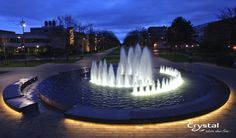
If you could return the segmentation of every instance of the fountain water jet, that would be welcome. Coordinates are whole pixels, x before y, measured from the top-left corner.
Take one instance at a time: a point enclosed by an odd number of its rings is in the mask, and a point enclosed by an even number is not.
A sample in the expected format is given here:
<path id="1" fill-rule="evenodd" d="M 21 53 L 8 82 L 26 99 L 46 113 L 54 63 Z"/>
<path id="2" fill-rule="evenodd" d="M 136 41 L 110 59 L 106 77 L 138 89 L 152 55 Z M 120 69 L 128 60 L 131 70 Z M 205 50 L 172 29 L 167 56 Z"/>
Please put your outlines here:
<path id="1" fill-rule="evenodd" d="M 122 46 L 120 54 L 120 61 L 118 65 L 116 74 L 112 65 L 112 64 L 109 65 L 109 69 L 106 60 L 101 61 L 97 64 L 96 60 L 92 62 L 91 70 L 90 74 L 91 78 L 90 82 L 100 86 L 104 86 L 122 88 L 133 88 L 132 94 L 136 96 L 145 96 L 168 91 L 175 89 L 180 86 L 183 82 L 180 72 L 176 69 L 169 67 L 160 66 L 159 74 L 165 74 L 170 76 L 169 80 L 164 78 L 161 82 L 158 78 L 157 82 L 153 80 L 153 75 L 152 56 L 148 48 L 144 47 L 143 49 L 137 44 L 134 50 L 131 46 L 128 51 L 128 55 L 127 56 L 125 50 Z"/>
<path id="2" fill-rule="evenodd" d="M 157 81 L 152 83 L 153 84 L 147 85 L 141 85 L 133 87 L 133 90 L 132 95 L 137 96 L 147 96 L 159 93 L 167 92 L 175 89 L 182 85 L 184 81 L 183 80 L 181 76 L 181 73 L 176 69 L 174 69 L 170 67 L 161 66 L 160 69 L 159 73 L 167 75 L 171 76 L 170 77 L 169 79 L 165 78 L 164 78 L 160 81 L 158 78 Z M 144 89 L 148 87 L 151 89 Z"/>

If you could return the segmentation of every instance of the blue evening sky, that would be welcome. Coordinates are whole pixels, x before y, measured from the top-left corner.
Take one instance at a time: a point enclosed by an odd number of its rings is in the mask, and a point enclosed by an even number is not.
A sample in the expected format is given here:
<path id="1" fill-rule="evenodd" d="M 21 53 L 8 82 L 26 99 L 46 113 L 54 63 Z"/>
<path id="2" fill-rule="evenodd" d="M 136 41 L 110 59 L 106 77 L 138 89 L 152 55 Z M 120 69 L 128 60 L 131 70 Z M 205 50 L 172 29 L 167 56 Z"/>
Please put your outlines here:
<path id="1" fill-rule="evenodd" d="M 1 0 L 0 9 L 0 30 L 6 30 L 15 31 L 18 33 L 22 32 L 18 24 L 23 17 L 27 24 L 27 31 L 31 27 L 37 27 L 43 25 L 44 20 L 49 20 L 61 15 L 73 15 L 79 22 L 86 23 L 93 23 L 96 29 L 101 30 L 105 29 L 113 31 L 118 37 L 122 41 L 128 31 L 144 26 L 146 27 L 151 26 L 155 26 L 170 25 L 173 19 L 178 16 L 182 16 L 193 23 L 195 25 L 197 25 L 217 20 L 216 16 L 220 9 L 228 7 L 236 6 L 236 0 L 167 0 Z"/>

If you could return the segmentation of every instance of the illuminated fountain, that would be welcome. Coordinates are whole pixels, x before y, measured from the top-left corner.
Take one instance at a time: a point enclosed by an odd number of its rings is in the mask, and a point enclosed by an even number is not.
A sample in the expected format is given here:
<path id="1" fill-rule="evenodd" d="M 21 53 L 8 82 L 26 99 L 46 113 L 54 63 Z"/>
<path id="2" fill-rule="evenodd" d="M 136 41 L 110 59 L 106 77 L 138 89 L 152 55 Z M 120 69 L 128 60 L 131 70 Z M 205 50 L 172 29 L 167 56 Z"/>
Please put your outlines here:
<path id="1" fill-rule="evenodd" d="M 151 85 L 138 85 L 134 84 L 133 88 L 133 92 L 132 94 L 136 96 L 144 96 L 151 95 L 159 93 L 161 93 L 173 90 L 177 88 L 182 85 L 183 81 L 183 80 L 179 71 L 176 69 L 169 67 L 161 66 L 160 69 L 159 73 L 162 74 L 168 75 L 171 77 L 169 78 L 163 78 L 160 82 L 160 79 L 157 79 L 157 81 L 152 83 Z"/>
<path id="2" fill-rule="evenodd" d="M 124 88 L 133 87 L 134 82 L 135 83 L 148 85 L 152 83 L 153 77 L 152 73 L 153 73 L 151 57 L 151 55 L 147 47 L 146 47 L 142 50 L 139 45 L 137 45 L 134 50 L 131 46 L 128 51 L 128 55 L 127 57 L 124 48 L 121 48 L 120 61 L 118 65 L 116 73 L 115 72 L 113 67 L 110 63 L 109 68 L 106 61 L 107 60 L 100 61 L 97 65 L 96 61 L 93 61 L 91 69 L 91 78 L 90 82 L 91 82 L 97 85 L 113 87 Z"/>
<path id="3" fill-rule="evenodd" d="M 91 71 L 91 75 L 90 73 L 91 78 L 90 82 L 97 85 L 102 86 L 122 88 L 128 88 L 132 87 L 133 89 L 132 94 L 136 96 L 144 96 L 169 91 L 175 89 L 180 86 L 183 82 L 180 72 L 176 69 L 168 67 L 161 66 L 159 73 L 164 74 L 169 76 L 169 78 L 163 78 L 162 80 L 158 79 L 155 82 L 153 75 L 153 71 L 151 54 L 148 48 L 146 47 L 142 49 L 138 44 L 133 50 L 133 46 L 129 48 L 127 57 L 124 47 L 121 48 L 120 57 L 120 61 L 117 68 L 116 73 L 112 64 L 107 64 L 106 60 L 101 61 L 97 64 L 96 60 L 92 62 Z"/>
<path id="4" fill-rule="evenodd" d="M 227 100 L 231 90 L 222 82 L 212 77 L 209 77 L 202 74 L 189 72 L 187 70 L 182 73 L 173 67 L 161 66 L 157 69 L 152 67 L 152 55 L 147 47 L 142 48 L 138 45 L 135 47 L 130 47 L 127 53 L 123 47 L 120 53 L 120 62 L 116 65 L 109 64 L 106 60 L 92 62 L 91 71 L 87 68 L 59 73 L 44 80 L 39 84 L 38 89 L 41 99 L 46 103 L 52 106 L 65 111 L 65 116 L 69 118 L 102 123 L 142 123 L 174 121 L 178 120 L 181 118 L 186 119 L 212 111 L 224 104 Z M 86 77 L 90 74 L 90 80 Z M 185 85 L 182 85 L 185 80 Z"/>

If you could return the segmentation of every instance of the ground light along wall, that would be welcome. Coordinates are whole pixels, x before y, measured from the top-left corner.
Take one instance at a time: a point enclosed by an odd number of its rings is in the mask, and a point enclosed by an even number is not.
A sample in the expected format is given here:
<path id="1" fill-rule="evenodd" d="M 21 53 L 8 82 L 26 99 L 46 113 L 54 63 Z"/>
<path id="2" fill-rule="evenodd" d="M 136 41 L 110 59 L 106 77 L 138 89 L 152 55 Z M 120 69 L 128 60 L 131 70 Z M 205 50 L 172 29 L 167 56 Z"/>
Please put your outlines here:
<path id="1" fill-rule="evenodd" d="M 113 136 L 117 136 L 115 135 L 121 133 L 124 135 L 127 135 L 141 133 L 147 135 L 152 134 L 152 130 L 156 137 L 157 134 L 162 134 L 168 133 L 173 130 L 178 132 L 178 134 L 186 134 L 186 132 L 190 132 L 193 135 L 202 135 L 202 133 L 192 133 L 190 129 L 192 129 L 186 126 L 190 123 L 198 124 L 196 123 L 206 123 L 206 122 L 210 123 L 214 123 L 224 121 L 225 116 L 224 114 L 228 112 L 228 110 L 232 109 L 234 104 L 235 104 L 235 92 L 231 92 L 230 96 L 228 100 L 222 107 L 207 114 L 189 119 L 187 119 L 179 121 L 160 123 L 154 124 L 148 124 L 128 125 L 123 125 L 105 124 L 93 123 L 70 119 L 66 119 L 64 120 L 64 124 L 67 129 L 71 131 L 75 131 L 75 133 L 78 129 L 83 130 L 83 135 L 88 135 L 91 130 L 99 129 L 101 133 L 102 132 L 110 134 Z"/>

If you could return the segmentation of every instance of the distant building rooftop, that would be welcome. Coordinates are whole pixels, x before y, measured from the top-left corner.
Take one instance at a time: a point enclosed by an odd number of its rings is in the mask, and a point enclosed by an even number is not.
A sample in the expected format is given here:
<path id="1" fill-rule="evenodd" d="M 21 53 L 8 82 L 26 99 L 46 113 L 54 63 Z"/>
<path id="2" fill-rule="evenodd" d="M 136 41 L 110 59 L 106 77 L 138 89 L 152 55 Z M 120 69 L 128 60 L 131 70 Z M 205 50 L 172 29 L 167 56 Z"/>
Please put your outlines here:
<path id="1" fill-rule="evenodd" d="M 8 34 L 15 34 L 15 32 L 11 31 L 4 30 L 0 30 L 0 34 L 5 34 L 3 35 Z"/>

